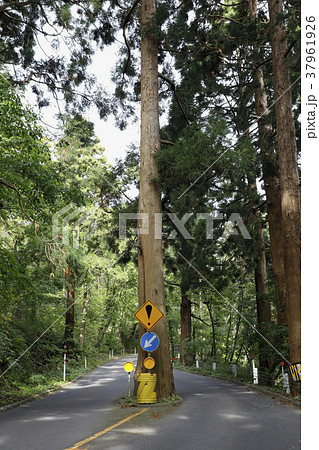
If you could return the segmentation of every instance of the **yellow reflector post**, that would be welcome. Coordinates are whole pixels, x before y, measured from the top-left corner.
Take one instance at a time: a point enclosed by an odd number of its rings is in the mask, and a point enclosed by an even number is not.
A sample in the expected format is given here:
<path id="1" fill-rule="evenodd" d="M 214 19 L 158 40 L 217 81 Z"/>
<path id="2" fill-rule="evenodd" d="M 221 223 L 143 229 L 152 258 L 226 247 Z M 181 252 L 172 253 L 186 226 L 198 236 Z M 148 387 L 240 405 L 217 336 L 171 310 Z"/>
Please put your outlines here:
<path id="1" fill-rule="evenodd" d="M 133 371 L 134 369 L 134 365 L 133 363 L 129 361 L 128 363 L 127 361 L 124 365 L 124 370 L 129 373 Z"/>

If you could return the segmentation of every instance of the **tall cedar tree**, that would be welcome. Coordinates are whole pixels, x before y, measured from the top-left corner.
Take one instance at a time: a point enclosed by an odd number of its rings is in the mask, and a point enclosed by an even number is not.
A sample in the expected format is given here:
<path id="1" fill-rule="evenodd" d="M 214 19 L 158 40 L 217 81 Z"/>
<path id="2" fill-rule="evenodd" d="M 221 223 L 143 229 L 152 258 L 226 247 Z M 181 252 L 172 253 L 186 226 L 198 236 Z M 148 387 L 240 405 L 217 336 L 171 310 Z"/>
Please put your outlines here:
<path id="1" fill-rule="evenodd" d="M 258 122 L 259 144 L 261 156 L 264 185 L 267 203 L 267 208 L 272 260 L 272 267 L 277 315 L 277 320 L 279 325 L 287 325 L 287 312 L 285 296 L 284 273 L 284 242 L 282 230 L 281 196 L 276 154 L 273 147 L 272 131 L 269 117 L 267 96 L 265 88 L 263 69 L 261 65 L 254 63 L 254 76 L 256 85 L 255 92 L 255 101 L 257 116 L 260 118 Z M 249 8 L 250 18 L 253 22 L 257 21 L 257 0 L 249 0 Z M 255 52 L 260 53 L 260 47 L 257 41 L 254 41 Z"/>
<path id="2" fill-rule="evenodd" d="M 139 213 L 145 213 L 149 215 L 149 231 L 145 234 L 139 234 L 138 262 L 139 290 L 139 305 L 141 306 L 150 299 L 161 311 L 165 312 L 162 240 L 155 236 L 155 214 L 161 212 L 161 194 L 157 180 L 158 172 L 155 164 L 154 155 L 160 148 L 158 89 L 158 47 L 157 40 L 153 30 L 153 23 L 156 11 L 155 0 L 142 0 L 140 21 L 141 27 L 141 131 Z M 159 337 L 160 344 L 158 348 L 153 354 L 155 361 L 154 371 L 157 375 L 157 393 L 160 398 L 170 396 L 174 390 L 173 377 L 170 359 L 166 316 L 153 328 Z M 136 378 L 143 370 L 143 363 L 146 353 L 139 347 L 138 361 L 135 373 Z M 140 338 L 145 331 L 144 327 L 140 326 Z"/>
<path id="3" fill-rule="evenodd" d="M 300 237 L 301 228 L 300 207 L 300 185 L 297 158 L 296 134 L 292 111 L 292 103 L 290 73 L 287 58 L 287 45 L 286 32 L 283 19 L 283 9 L 281 0 L 268 0 L 271 32 L 272 59 L 273 67 L 275 106 L 277 131 L 279 168 L 280 180 L 283 235 L 285 244 L 284 251 L 284 258 L 285 276 L 287 296 L 290 361 L 294 363 L 301 361 L 301 260 Z"/>

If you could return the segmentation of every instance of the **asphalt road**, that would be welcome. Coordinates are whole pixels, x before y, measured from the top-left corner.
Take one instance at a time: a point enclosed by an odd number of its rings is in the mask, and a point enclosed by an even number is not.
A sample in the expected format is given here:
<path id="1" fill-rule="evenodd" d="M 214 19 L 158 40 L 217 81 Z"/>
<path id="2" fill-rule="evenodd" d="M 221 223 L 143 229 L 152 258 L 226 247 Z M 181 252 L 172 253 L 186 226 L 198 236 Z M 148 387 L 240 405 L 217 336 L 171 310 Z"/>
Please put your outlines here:
<path id="1" fill-rule="evenodd" d="M 127 390 L 127 375 L 123 369 L 124 359 L 119 359 L 104 365 L 59 392 L 25 405 L 0 414 L 0 449 L 5 450 L 64 450 L 97 433 L 106 431 L 104 434 L 76 448 L 91 450 L 113 449 L 120 450 L 160 450 L 181 449 L 185 450 L 204 449 L 229 450 L 279 450 L 300 449 L 300 409 L 230 382 L 224 382 L 206 377 L 175 371 L 175 388 L 185 401 L 178 407 L 146 406 L 147 410 L 143 412 L 141 408 L 119 408 L 116 402 Z M 118 425 L 125 418 L 132 418 L 126 422 Z M 111 429 L 114 424 L 117 428 Z"/>

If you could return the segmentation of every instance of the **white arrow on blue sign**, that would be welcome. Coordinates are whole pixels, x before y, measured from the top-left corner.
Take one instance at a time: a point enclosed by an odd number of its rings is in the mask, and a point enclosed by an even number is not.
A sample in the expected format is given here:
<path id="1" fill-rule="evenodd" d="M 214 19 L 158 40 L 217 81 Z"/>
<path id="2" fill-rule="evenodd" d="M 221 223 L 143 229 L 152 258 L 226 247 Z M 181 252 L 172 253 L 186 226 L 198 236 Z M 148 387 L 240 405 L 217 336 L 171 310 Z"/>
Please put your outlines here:
<path id="1" fill-rule="evenodd" d="M 140 344 L 143 349 L 149 352 L 155 351 L 158 348 L 159 344 L 159 337 L 153 332 L 147 332 L 141 337 Z"/>

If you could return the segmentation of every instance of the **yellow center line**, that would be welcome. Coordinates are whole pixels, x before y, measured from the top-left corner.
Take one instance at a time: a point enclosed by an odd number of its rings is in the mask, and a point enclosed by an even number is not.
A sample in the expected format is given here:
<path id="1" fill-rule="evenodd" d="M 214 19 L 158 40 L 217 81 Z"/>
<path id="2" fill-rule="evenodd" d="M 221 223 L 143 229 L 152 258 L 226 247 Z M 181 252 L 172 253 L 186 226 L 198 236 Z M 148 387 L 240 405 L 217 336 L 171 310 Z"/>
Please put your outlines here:
<path id="1" fill-rule="evenodd" d="M 145 408 L 138 412 L 129 416 L 117 423 L 95 434 L 90 437 L 75 444 L 71 447 L 64 450 L 71 450 L 76 449 L 97 438 L 116 428 L 125 423 L 142 414 L 148 410 L 148 408 Z"/>

